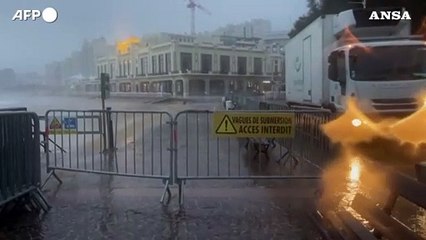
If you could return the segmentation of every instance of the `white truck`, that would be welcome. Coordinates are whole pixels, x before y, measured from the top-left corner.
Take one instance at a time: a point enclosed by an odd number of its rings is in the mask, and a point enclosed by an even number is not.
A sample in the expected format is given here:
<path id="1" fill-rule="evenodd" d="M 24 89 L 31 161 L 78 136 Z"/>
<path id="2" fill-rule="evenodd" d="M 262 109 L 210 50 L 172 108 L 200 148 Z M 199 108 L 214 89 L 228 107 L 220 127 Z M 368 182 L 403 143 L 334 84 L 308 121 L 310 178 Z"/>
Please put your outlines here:
<path id="1" fill-rule="evenodd" d="M 302 105 L 314 107 L 322 107 L 340 111 L 345 111 L 345 102 L 348 97 L 355 97 L 359 108 L 365 113 L 414 112 L 421 104 L 418 100 L 418 95 L 422 90 L 426 90 L 426 42 L 418 36 L 410 36 L 410 20 L 369 20 L 372 9 L 351 9 L 335 15 L 325 15 L 318 18 L 290 40 L 285 47 L 286 85 L 286 100 L 289 105 Z"/>

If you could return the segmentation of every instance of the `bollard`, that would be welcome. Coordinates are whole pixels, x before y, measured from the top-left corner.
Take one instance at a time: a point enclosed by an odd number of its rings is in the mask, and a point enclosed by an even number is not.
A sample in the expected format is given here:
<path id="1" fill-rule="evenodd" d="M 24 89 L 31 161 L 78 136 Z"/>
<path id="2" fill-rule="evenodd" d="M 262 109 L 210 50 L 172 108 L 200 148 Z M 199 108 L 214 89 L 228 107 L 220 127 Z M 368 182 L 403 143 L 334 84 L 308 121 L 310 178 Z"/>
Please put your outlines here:
<path id="1" fill-rule="evenodd" d="M 418 181 L 426 184 L 426 161 L 422 161 L 424 162 L 417 163 L 415 166 L 416 176 Z"/>

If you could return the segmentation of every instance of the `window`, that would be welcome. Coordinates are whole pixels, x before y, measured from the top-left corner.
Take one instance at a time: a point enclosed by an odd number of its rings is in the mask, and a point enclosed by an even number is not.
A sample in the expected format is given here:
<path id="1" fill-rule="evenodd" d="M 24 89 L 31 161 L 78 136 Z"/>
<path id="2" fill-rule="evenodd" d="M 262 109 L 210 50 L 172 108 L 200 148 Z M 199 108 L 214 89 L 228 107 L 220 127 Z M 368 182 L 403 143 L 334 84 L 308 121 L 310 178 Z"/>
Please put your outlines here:
<path id="1" fill-rule="evenodd" d="M 345 59 L 345 55 L 343 51 L 342 51 L 338 53 L 337 58 L 337 80 L 340 82 L 341 86 L 341 93 L 342 95 L 346 95 L 346 72 Z"/>
<path id="2" fill-rule="evenodd" d="M 279 72 L 278 69 L 278 60 L 274 60 L 274 73 L 278 73 Z"/>
<path id="3" fill-rule="evenodd" d="M 165 55 L 161 54 L 158 56 L 158 63 L 159 69 L 159 73 L 164 73 L 164 56 Z"/>
<path id="4" fill-rule="evenodd" d="M 192 53 L 188 53 L 182 52 L 181 55 L 181 71 L 185 73 L 192 70 Z"/>
<path id="5" fill-rule="evenodd" d="M 254 58 L 254 74 L 261 75 L 262 73 L 262 59 L 260 58 Z"/>
<path id="6" fill-rule="evenodd" d="M 128 70 L 130 70 L 130 66 L 128 65 L 130 65 L 128 61 L 126 61 L 126 76 L 130 75 L 130 71 Z"/>
<path id="7" fill-rule="evenodd" d="M 123 63 L 119 62 L 119 75 L 121 78 L 122 74 L 122 64 Z"/>
<path id="8" fill-rule="evenodd" d="M 171 53 L 166 53 L 165 56 L 165 72 L 168 73 L 171 71 Z"/>
<path id="9" fill-rule="evenodd" d="M 220 56 L 220 73 L 224 74 L 228 74 L 230 71 L 230 56 Z"/>
<path id="10" fill-rule="evenodd" d="M 247 72 L 247 58 L 245 57 L 238 57 L 238 58 L 237 62 L 238 61 L 237 65 L 238 69 L 238 74 L 246 74 Z"/>
<path id="11" fill-rule="evenodd" d="M 145 75 L 144 60 L 146 59 L 142 58 L 141 57 L 140 62 L 141 75 Z"/>
<path id="12" fill-rule="evenodd" d="M 110 77 L 113 78 L 114 77 L 113 72 L 114 74 L 113 68 L 114 70 L 113 63 L 110 63 Z"/>
<path id="13" fill-rule="evenodd" d="M 157 57 L 158 56 L 152 56 L 152 73 L 154 74 L 158 73 Z"/>
<path id="14" fill-rule="evenodd" d="M 127 61 L 127 71 L 128 75 L 131 75 L 132 74 L 131 67 L 131 62 L 129 61 Z"/>
<path id="15" fill-rule="evenodd" d="M 412 45 L 408 46 L 379 46 L 369 48 L 367 52 L 363 47 L 354 47 L 349 50 L 349 68 L 350 78 L 356 81 L 392 81 L 415 80 L 421 80 L 425 78 L 426 70 L 426 50 L 425 46 L 419 45 Z"/>
<path id="16" fill-rule="evenodd" d="M 345 61 L 345 57 L 344 52 L 338 52 L 340 53 L 337 58 L 337 65 L 338 81 L 343 82 L 346 80 L 346 72 Z"/>
<path id="17" fill-rule="evenodd" d="M 210 54 L 201 54 L 201 72 L 204 73 L 209 73 L 212 69 L 212 55 Z"/>

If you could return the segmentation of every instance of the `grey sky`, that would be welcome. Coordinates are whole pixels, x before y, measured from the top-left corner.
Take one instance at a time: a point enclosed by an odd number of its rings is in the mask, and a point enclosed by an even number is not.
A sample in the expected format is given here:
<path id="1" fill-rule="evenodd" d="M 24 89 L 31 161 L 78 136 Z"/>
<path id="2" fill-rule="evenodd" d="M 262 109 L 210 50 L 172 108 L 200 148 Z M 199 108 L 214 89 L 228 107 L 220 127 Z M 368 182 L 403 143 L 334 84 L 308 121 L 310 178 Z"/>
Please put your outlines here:
<path id="1" fill-rule="evenodd" d="M 145 34 L 160 32 L 171 32 L 180 33 L 189 32 L 190 13 L 185 0 L 48 0 L 0 0 L 0 54 L 0 68 L 11 67 L 20 72 L 27 71 L 42 70 L 45 63 L 55 60 L 61 60 L 80 47 L 83 40 L 104 36 L 111 42 L 133 35 L 139 36 Z M 196 14 L 196 31 L 209 31 L 228 24 L 236 24 L 255 18 L 263 18 L 271 21 L 273 30 L 288 30 L 299 16 L 306 12 L 306 0 L 198 0 L 198 2 L 211 11 L 212 16 L 199 11 Z M 41 10 L 50 6 L 56 8 L 59 13 L 58 20 L 52 24 L 44 23 L 41 19 L 35 22 L 14 22 L 10 20 L 17 9 L 37 9 Z"/>

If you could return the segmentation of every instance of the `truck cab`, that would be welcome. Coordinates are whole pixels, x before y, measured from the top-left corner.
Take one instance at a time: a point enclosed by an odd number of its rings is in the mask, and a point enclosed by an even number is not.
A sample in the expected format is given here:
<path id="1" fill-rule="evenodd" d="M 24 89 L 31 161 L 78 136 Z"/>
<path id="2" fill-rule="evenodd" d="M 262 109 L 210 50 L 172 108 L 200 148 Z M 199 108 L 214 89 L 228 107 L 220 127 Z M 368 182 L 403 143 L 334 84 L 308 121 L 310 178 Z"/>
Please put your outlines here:
<path id="1" fill-rule="evenodd" d="M 419 100 L 422 93 L 426 98 L 426 82 L 426 43 L 421 36 L 410 36 L 410 22 L 406 20 L 373 22 L 364 18 L 368 9 L 345 11 L 335 16 L 333 20 L 334 34 L 337 40 L 328 57 L 328 75 L 330 91 L 330 103 L 338 109 L 344 110 L 346 100 L 350 97 L 354 97 L 360 110 L 365 113 L 411 113 L 417 110 L 424 102 Z"/>
<path id="2" fill-rule="evenodd" d="M 422 94 L 422 90 L 426 90 L 426 45 L 424 41 L 408 39 L 410 40 L 397 40 L 385 41 L 381 40 L 368 42 L 363 42 L 347 45 L 337 48 L 331 52 L 329 56 L 328 77 L 330 81 L 330 95 L 331 101 L 337 109 L 344 109 L 345 104 L 347 97 L 355 97 L 359 108 L 366 113 L 371 113 L 404 112 L 408 113 L 416 111 L 420 105 L 419 98 L 419 94 Z"/>

